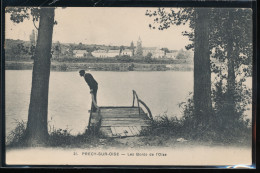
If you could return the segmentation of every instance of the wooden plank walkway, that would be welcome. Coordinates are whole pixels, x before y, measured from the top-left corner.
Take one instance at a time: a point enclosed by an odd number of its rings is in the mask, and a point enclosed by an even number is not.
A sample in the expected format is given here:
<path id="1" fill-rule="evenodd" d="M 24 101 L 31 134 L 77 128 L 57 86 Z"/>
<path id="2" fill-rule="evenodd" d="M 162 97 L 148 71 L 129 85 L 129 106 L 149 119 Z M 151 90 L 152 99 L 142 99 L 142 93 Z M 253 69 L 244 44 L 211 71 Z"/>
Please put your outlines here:
<path id="1" fill-rule="evenodd" d="M 103 135 L 107 136 L 108 137 L 121 137 L 136 136 L 140 135 L 141 130 L 150 126 L 151 122 L 151 121 L 145 112 L 140 107 L 140 115 L 139 112 L 139 108 L 137 107 L 100 107 L 100 112 L 98 113 L 92 113 L 91 125 L 95 124 L 98 122 L 100 123 L 100 127 L 99 129 Z"/>

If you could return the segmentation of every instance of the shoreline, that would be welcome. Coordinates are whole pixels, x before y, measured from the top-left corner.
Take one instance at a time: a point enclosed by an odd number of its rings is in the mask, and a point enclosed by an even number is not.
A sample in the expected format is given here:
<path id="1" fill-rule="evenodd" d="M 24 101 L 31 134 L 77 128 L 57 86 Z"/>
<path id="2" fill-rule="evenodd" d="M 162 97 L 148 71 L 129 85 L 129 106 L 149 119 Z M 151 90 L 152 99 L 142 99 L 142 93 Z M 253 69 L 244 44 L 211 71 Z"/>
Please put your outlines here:
<path id="1" fill-rule="evenodd" d="M 117 71 L 121 72 L 126 71 L 192 71 L 193 69 L 193 64 L 158 64 L 138 63 L 135 62 L 131 63 L 106 63 L 108 62 L 102 63 L 103 62 L 95 63 L 89 63 L 81 62 L 83 63 L 65 62 L 59 62 L 55 61 L 51 63 L 51 71 L 77 71 L 80 69 L 89 69 L 92 71 Z M 31 61 L 6 61 L 5 64 L 5 70 L 32 70 L 33 66 L 33 62 Z"/>

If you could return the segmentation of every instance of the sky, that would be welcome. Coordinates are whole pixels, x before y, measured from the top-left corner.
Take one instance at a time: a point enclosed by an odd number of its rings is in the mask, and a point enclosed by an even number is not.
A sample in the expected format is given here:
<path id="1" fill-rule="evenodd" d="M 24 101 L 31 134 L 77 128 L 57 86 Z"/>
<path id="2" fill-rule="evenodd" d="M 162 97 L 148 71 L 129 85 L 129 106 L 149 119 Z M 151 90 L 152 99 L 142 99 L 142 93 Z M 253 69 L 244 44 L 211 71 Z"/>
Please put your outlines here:
<path id="1" fill-rule="evenodd" d="M 168 29 L 163 31 L 150 29 L 149 24 L 153 24 L 153 19 L 144 15 L 147 9 L 155 10 L 157 8 L 129 7 L 70 7 L 65 9 L 57 8 L 55 11 L 55 20 L 59 23 L 54 26 L 53 38 L 53 42 L 70 43 L 97 44 L 113 45 L 118 46 L 122 45 L 126 46 L 130 46 L 131 41 L 133 41 L 135 45 L 140 35 L 143 47 L 160 47 L 158 48 L 166 47 L 170 49 L 178 50 L 183 48 L 184 49 L 186 45 L 190 43 L 187 37 L 181 35 L 182 31 L 190 31 L 190 29 L 187 25 L 177 26 L 172 26 Z M 29 40 L 29 36 L 34 28 L 32 20 L 26 20 L 22 23 L 16 24 L 10 21 L 10 16 L 9 13 L 6 17 L 6 39 L 12 39 Z"/>

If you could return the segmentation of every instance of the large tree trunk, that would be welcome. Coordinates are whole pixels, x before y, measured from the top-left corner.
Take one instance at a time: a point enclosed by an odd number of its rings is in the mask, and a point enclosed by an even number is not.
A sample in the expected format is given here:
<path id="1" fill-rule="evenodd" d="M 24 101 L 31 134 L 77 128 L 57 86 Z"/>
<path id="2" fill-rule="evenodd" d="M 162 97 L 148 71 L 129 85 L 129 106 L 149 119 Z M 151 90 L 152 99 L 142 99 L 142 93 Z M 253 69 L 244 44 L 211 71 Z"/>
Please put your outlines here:
<path id="1" fill-rule="evenodd" d="M 195 23 L 195 31 L 194 54 L 194 103 L 195 113 L 196 119 L 200 126 L 204 127 L 210 124 L 211 117 L 212 112 L 211 89 L 211 77 L 210 62 L 209 39 L 209 9 L 203 8 L 195 9 L 196 14 Z"/>
<path id="2" fill-rule="evenodd" d="M 32 84 L 30 101 L 27 127 L 26 131 L 25 138 L 27 145 L 33 145 L 44 144 L 48 137 L 47 115 L 48 113 L 48 91 L 49 87 L 50 65 L 51 52 L 52 40 L 53 29 L 54 23 L 54 8 L 40 8 L 40 19 L 36 49 L 34 60 L 33 72 L 32 77 Z"/>
<path id="3" fill-rule="evenodd" d="M 227 109 L 228 115 L 225 115 L 231 118 L 231 119 L 229 120 L 234 121 L 235 109 L 235 97 L 234 99 L 235 91 L 235 83 L 236 85 L 235 76 L 235 62 L 235 58 L 234 56 L 238 53 L 235 53 L 234 46 L 234 41 L 232 32 L 233 26 L 233 14 L 231 10 L 229 10 L 228 13 L 228 19 L 227 30 L 228 34 L 227 51 L 228 69 L 227 88 Z M 238 50 L 237 48 L 236 50 Z M 238 55 L 239 57 L 239 54 Z"/>
<path id="4" fill-rule="evenodd" d="M 233 47 L 233 41 L 232 43 L 230 39 L 227 46 L 227 48 L 228 66 L 228 70 L 227 87 L 227 110 L 229 114 L 229 117 L 234 115 L 235 109 L 235 102 L 234 98 L 235 90 L 235 78 L 234 63 L 234 59 L 233 54 L 234 56 Z"/>

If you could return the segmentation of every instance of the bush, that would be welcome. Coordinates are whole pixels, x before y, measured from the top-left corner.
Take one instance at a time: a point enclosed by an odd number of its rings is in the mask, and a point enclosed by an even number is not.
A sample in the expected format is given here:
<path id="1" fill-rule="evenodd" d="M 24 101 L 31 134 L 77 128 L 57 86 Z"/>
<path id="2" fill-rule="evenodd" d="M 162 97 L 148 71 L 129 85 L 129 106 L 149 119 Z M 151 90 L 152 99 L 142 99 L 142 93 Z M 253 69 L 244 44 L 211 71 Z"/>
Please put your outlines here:
<path id="1" fill-rule="evenodd" d="M 236 116 L 241 116 L 238 120 L 231 119 L 231 121 L 226 117 L 230 114 L 227 114 L 227 108 L 224 103 L 216 103 L 222 105 L 222 107 L 214 107 L 214 110 L 211 115 L 211 120 L 210 118 L 208 124 L 206 123 L 206 119 L 199 120 L 194 113 L 194 103 L 191 91 L 186 101 L 179 104 L 179 106 L 182 110 L 183 116 L 179 119 L 175 117 L 169 118 L 165 112 L 163 116 L 157 117 L 152 123 L 151 128 L 142 131 L 142 135 L 148 135 L 148 137 L 160 136 L 166 139 L 173 138 L 183 138 L 188 140 L 209 142 L 229 144 L 236 144 L 240 143 L 245 144 L 249 144 L 251 140 L 251 136 L 252 128 L 251 128 L 248 120 L 243 119 L 243 115 L 241 111 L 244 108 L 239 108 Z M 218 94 L 214 93 L 213 96 L 213 100 L 220 100 L 224 102 L 225 99 L 223 95 Z M 204 124 L 204 126 L 200 126 L 200 124 Z M 200 122 L 204 120 L 204 123 Z"/>
<path id="2" fill-rule="evenodd" d="M 50 132 L 49 138 L 48 145 L 53 146 L 61 146 L 71 144 L 73 140 L 73 136 L 70 134 L 70 130 L 66 129 L 62 130 L 64 129 L 54 129 Z"/>
<path id="3" fill-rule="evenodd" d="M 134 64 L 132 63 L 128 68 L 129 71 L 133 71 L 134 69 Z"/>
<path id="4" fill-rule="evenodd" d="M 186 138 L 205 140 L 209 140 L 217 142 L 221 142 L 226 143 L 242 141 L 250 141 L 251 137 L 251 128 L 248 120 L 244 119 L 244 108 L 245 104 L 237 104 L 237 110 L 233 113 L 231 113 L 227 103 L 227 101 L 230 96 L 220 90 L 219 85 L 215 85 L 218 89 L 213 91 L 212 98 L 213 96 L 213 111 L 211 115 L 208 116 L 212 117 L 208 120 L 204 120 L 207 125 L 200 128 L 199 125 L 203 119 L 198 121 L 197 117 L 194 113 L 194 105 L 192 97 L 188 98 L 187 101 L 182 103 L 183 112 L 184 116 L 181 120 L 183 125 L 182 129 L 185 134 L 190 134 Z M 239 97 L 245 97 L 241 92 Z"/>
<path id="5" fill-rule="evenodd" d="M 8 61 L 24 61 L 29 62 L 27 61 L 32 61 L 32 55 L 24 54 L 20 54 L 20 55 L 9 53 L 10 54 L 5 54 L 5 60 Z"/>
<path id="6" fill-rule="evenodd" d="M 63 71 L 67 71 L 69 67 L 67 64 L 64 63 L 62 64 L 59 66 L 58 65 L 59 69 L 59 70 Z"/>
<path id="7" fill-rule="evenodd" d="M 100 137 L 105 137 L 99 132 L 98 132 L 94 129 L 86 129 L 84 133 L 75 135 L 70 134 L 71 130 L 67 129 L 56 129 L 53 127 L 49 129 L 49 137 L 45 144 L 46 147 L 88 147 L 98 145 Z M 26 129 L 26 124 L 28 124 L 24 121 L 20 121 L 16 120 L 16 125 L 15 129 L 10 132 L 6 139 L 6 146 L 11 148 L 14 147 L 26 147 L 26 144 L 24 140 L 24 137 Z"/>
<path id="8" fill-rule="evenodd" d="M 215 130 L 220 134 L 228 136 L 229 138 L 233 138 L 235 139 L 244 136 L 244 140 L 245 139 L 251 134 L 251 125 L 249 119 L 245 118 L 244 114 L 249 103 L 250 105 L 252 96 L 251 93 L 251 89 L 248 89 L 244 84 L 243 86 L 241 82 L 239 82 L 234 86 L 236 87 L 234 95 L 235 106 L 235 110 L 234 111 L 231 105 L 230 106 L 231 99 L 230 101 L 231 96 L 227 89 L 223 86 L 222 79 L 221 80 L 216 82 L 215 87 L 213 90 L 213 101 L 216 119 L 216 123 L 221 127 Z"/>
<path id="9" fill-rule="evenodd" d="M 152 122 L 151 127 L 148 128 L 144 130 L 143 129 L 141 133 L 142 135 L 155 136 L 169 136 L 174 137 L 179 136 L 180 132 L 181 132 L 180 129 L 182 125 L 182 122 L 176 117 L 168 117 L 166 113 L 165 112 L 163 116 L 159 116 L 155 117 L 153 121 Z"/>
<path id="10" fill-rule="evenodd" d="M 145 57 L 145 62 L 149 62 L 148 63 L 152 61 L 152 54 L 153 53 L 149 52 L 148 53 Z"/>
<path id="11" fill-rule="evenodd" d="M 14 130 L 13 129 L 7 137 L 6 140 L 6 144 L 11 147 L 14 146 L 21 146 L 23 144 L 23 140 L 26 128 L 26 122 L 22 121 L 15 120 L 15 122 L 16 126 Z"/>
<path id="12" fill-rule="evenodd" d="M 130 62 L 133 62 L 133 59 L 128 55 L 124 55 L 120 56 L 116 56 L 115 59 L 120 62 L 128 62 L 126 63 Z"/>

